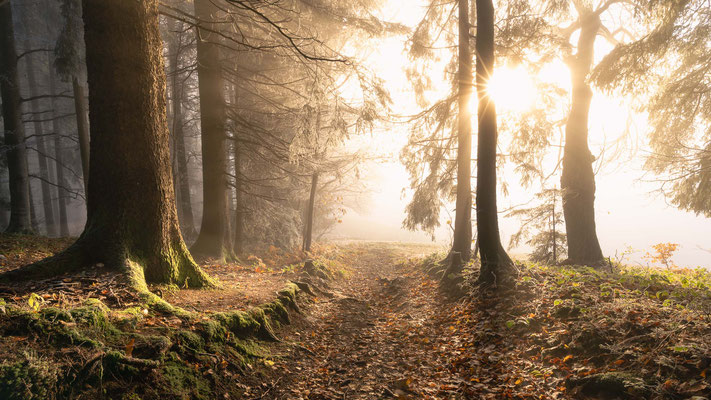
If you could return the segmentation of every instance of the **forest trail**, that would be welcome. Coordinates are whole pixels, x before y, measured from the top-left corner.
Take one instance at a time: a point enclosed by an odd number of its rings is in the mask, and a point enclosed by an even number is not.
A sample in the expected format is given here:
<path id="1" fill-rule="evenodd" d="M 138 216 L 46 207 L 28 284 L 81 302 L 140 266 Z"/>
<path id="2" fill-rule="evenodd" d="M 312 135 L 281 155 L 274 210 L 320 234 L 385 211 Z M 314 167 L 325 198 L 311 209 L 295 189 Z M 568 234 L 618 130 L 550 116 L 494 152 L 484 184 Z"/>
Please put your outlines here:
<path id="1" fill-rule="evenodd" d="M 440 341 L 438 315 L 442 310 L 442 298 L 438 295 L 437 283 L 402 260 L 406 257 L 431 253 L 433 246 L 424 246 L 381 243 L 369 243 L 345 246 L 344 250 L 350 254 L 349 276 L 334 283 L 331 289 L 334 297 L 318 297 L 299 319 L 281 333 L 283 342 L 272 348 L 271 374 L 255 395 L 263 399 L 302 399 L 459 398 L 456 393 L 461 382 L 447 370 L 447 359 L 456 343 Z"/>

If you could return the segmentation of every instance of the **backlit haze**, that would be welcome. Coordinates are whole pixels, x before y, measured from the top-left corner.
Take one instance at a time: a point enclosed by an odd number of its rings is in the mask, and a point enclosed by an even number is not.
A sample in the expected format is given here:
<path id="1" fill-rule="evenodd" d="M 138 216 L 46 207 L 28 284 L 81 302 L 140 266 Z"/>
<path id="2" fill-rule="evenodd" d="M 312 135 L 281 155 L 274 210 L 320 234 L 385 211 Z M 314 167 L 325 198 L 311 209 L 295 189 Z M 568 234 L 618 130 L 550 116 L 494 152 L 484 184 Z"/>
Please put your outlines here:
<path id="1" fill-rule="evenodd" d="M 673 260 L 680 266 L 711 266 L 711 220 L 669 206 L 659 191 L 658 178 L 642 169 L 646 153 L 646 117 L 635 113 L 632 100 L 617 98 L 595 91 L 590 112 L 590 144 L 592 152 L 599 159 L 594 163 L 597 173 L 596 218 L 598 235 L 605 255 L 614 257 L 631 252 L 625 259 L 632 263 L 646 263 L 642 256 L 655 244 L 661 242 L 679 243 L 681 247 Z M 369 192 L 357 198 L 356 207 L 350 209 L 331 236 L 341 238 L 430 242 L 430 236 L 423 232 L 412 232 L 401 228 L 406 206 L 411 195 L 408 185 L 409 176 L 399 161 L 399 152 L 407 142 L 407 124 L 395 124 L 377 127 L 372 136 L 354 138 L 349 144 L 379 155 L 388 161 L 369 163 L 360 176 L 369 188 Z M 555 84 L 570 91 L 569 71 L 562 61 L 549 63 L 534 77 L 521 66 L 506 65 L 497 67 L 490 89 L 496 102 L 500 122 L 512 113 L 524 112 L 534 107 L 537 97 L 536 81 Z M 404 70 L 409 61 L 405 51 L 405 36 L 388 38 L 366 51 L 354 50 L 368 66 L 384 80 L 393 98 L 394 113 L 404 116 L 414 114 L 418 109 Z M 499 192 L 499 210 L 529 203 L 539 188 L 521 188 L 511 165 L 507 166 L 498 177 L 508 183 L 508 197 Z M 424 7 L 401 7 L 401 2 L 391 1 L 381 12 L 385 19 L 413 26 L 422 18 Z M 450 203 L 441 215 L 441 225 L 435 232 L 435 241 L 446 249 L 450 242 L 452 231 L 447 222 L 453 219 L 454 205 Z M 501 216 L 500 223 L 503 243 L 507 246 L 510 235 L 518 230 L 518 220 Z M 437 84 L 432 98 L 439 98 L 449 90 L 449 84 L 443 80 L 441 69 L 434 69 L 431 78 Z M 613 48 L 609 43 L 599 39 L 595 56 L 597 61 Z M 342 89 L 345 95 L 357 96 L 357 83 L 347 81 Z M 500 151 L 505 148 L 507 131 L 499 131 Z M 472 102 L 474 133 L 473 143 L 476 144 L 476 103 Z M 524 247 L 511 249 L 512 254 L 522 256 L 529 250 Z M 552 163 L 547 172 L 552 172 L 559 155 L 551 154 Z M 559 184 L 559 169 L 551 183 Z M 557 137 L 562 138 L 564 125 Z M 442 66 L 447 60 L 439 60 Z"/>

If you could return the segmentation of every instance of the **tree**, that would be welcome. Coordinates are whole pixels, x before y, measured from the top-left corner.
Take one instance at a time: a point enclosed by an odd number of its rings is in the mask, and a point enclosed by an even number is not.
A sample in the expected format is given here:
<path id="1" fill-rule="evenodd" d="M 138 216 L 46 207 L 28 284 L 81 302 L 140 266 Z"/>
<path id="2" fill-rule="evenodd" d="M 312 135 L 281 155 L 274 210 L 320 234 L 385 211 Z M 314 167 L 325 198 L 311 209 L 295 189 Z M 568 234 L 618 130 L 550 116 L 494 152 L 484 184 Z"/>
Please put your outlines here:
<path id="1" fill-rule="evenodd" d="M 39 173 L 45 229 L 48 236 L 53 237 L 57 235 L 57 227 L 55 222 L 53 205 L 50 184 L 51 184 L 49 168 L 47 158 L 48 154 L 45 143 L 46 139 L 42 126 L 40 106 L 39 98 L 31 102 L 31 106 L 33 123 L 33 134 L 26 139 L 33 138 L 37 146 L 36 150 L 39 168 Z M 34 61 L 32 55 L 28 54 L 25 61 L 27 70 L 27 78 L 30 97 L 40 96 L 37 86 Z M 25 41 L 25 46 L 26 51 L 30 51 L 32 47 L 28 36 Z"/>
<path id="2" fill-rule="evenodd" d="M 10 221 L 5 231 L 9 233 L 32 233 L 33 229 L 31 224 L 30 213 L 31 205 L 26 151 L 25 134 L 22 119 L 21 102 L 17 64 L 18 64 L 18 57 L 16 52 L 12 13 L 12 6 L 10 1 L 5 1 L 0 4 L 0 91 L 4 124 L 4 144 L 7 152 L 10 192 Z"/>
<path id="3" fill-rule="evenodd" d="M 648 99 L 640 108 L 647 113 L 650 128 L 648 136 L 651 153 L 645 164 L 646 169 L 660 175 L 661 189 L 674 205 L 681 209 L 711 217 L 711 131 L 707 128 L 711 119 L 711 54 L 708 41 L 708 32 L 711 27 L 711 16 L 706 3 L 696 0 L 664 1 L 652 3 L 646 15 L 652 28 L 637 40 L 627 43 L 621 43 L 601 61 L 592 74 L 592 79 L 598 87 L 608 91 L 616 91 L 644 96 Z"/>
<path id="4" fill-rule="evenodd" d="M 158 27 L 158 0 L 123 1 L 84 0 L 84 18 L 91 121 L 91 173 L 89 177 L 86 226 L 77 241 L 63 252 L 32 265 L 5 274 L 4 279 L 39 276 L 67 272 L 100 263 L 128 274 L 132 284 L 145 291 L 145 282 L 176 284 L 198 287 L 211 285 L 212 281 L 194 262 L 181 237 L 175 207 L 169 155 L 169 135 L 167 127 L 165 100 L 165 80 Z"/>
<path id="5" fill-rule="evenodd" d="M 562 224 L 563 220 L 562 209 L 559 205 L 562 193 L 559 189 L 544 189 L 535 195 L 539 203 L 533 207 L 516 209 L 507 213 L 506 217 L 518 217 L 522 220 L 519 231 L 510 237 L 509 248 L 520 245 L 523 241 L 534 248 L 530 256 L 531 261 L 555 264 L 559 261 L 560 257 L 566 255 L 566 235 L 563 230 Z"/>
<path id="6" fill-rule="evenodd" d="M 200 231 L 196 240 L 191 249 L 194 254 L 223 258 L 232 258 L 232 245 L 230 241 L 230 231 L 227 199 L 226 128 L 225 104 L 220 57 L 220 50 L 217 33 L 210 32 L 219 29 L 215 22 L 218 17 L 218 9 L 211 0 L 195 0 L 195 15 L 200 24 L 196 27 L 197 43 L 197 67 L 199 80 L 203 176 L 203 213 Z"/>
<path id="7" fill-rule="evenodd" d="M 602 8 L 594 11 L 584 4 L 575 2 L 579 14 L 580 34 L 578 39 L 577 52 L 569 62 L 573 87 L 570 113 L 566 124 L 561 187 L 564 196 L 563 207 L 567 234 L 569 263 L 597 265 L 604 259 L 597 236 L 594 211 L 595 179 L 592 164 L 595 159 L 588 146 L 588 118 L 592 95 L 587 79 L 593 63 L 594 42 L 601 29 L 600 15 Z"/>
<path id="8" fill-rule="evenodd" d="M 312 234 L 313 230 L 314 214 L 314 207 L 315 201 L 318 182 L 319 172 L 313 172 L 311 180 L 311 186 L 306 218 L 304 238 L 302 250 L 306 252 L 311 251 Z"/>
<path id="9" fill-rule="evenodd" d="M 55 45 L 54 53 L 55 57 L 54 62 L 55 67 L 60 77 L 64 81 L 71 80 L 73 93 L 78 138 L 85 194 L 88 190 L 89 162 L 90 158 L 89 151 L 89 128 L 87 118 L 87 107 L 85 101 L 85 90 L 81 82 L 85 73 L 82 60 L 84 49 L 84 42 L 81 17 L 82 13 L 82 7 L 81 0 L 59 0 L 61 4 L 61 14 L 63 18 L 63 26 Z M 55 80 L 52 78 L 52 85 Z"/>
<path id="10" fill-rule="evenodd" d="M 458 6 L 459 16 L 459 55 L 458 59 L 459 67 L 458 77 L 459 81 L 457 98 L 458 106 L 458 125 L 457 170 L 456 207 L 452 253 L 458 253 L 464 263 L 471 258 L 472 233 L 471 216 L 472 203 L 471 184 L 471 114 L 469 110 L 469 104 L 472 100 L 472 70 L 469 27 L 469 0 L 459 0 Z"/>
<path id="11" fill-rule="evenodd" d="M 481 265 L 479 280 L 481 284 L 488 285 L 497 284 L 513 263 L 501 245 L 498 223 L 496 177 L 497 131 L 496 109 L 493 99 L 487 90 L 487 86 L 493 74 L 495 64 L 494 45 L 494 9 L 492 0 L 476 0 L 477 35 L 476 46 L 476 80 L 478 100 L 477 114 L 478 118 L 477 177 L 476 200 L 477 226 L 477 235 Z"/>
<path id="12" fill-rule="evenodd" d="M 190 32 L 184 33 L 184 23 L 169 17 L 165 34 L 167 45 L 167 51 L 166 58 L 169 77 L 170 99 L 170 111 L 169 124 L 172 136 L 174 180 L 178 214 L 183 235 L 186 240 L 191 240 L 197 235 L 192 207 L 190 185 L 190 172 L 188 168 L 188 152 L 186 142 L 186 118 L 190 118 L 184 114 L 184 103 L 188 94 L 189 88 L 186 82 L 189 76 L 185 72 L 186 66 L 184 60 L 189 47 L 185 42 Z"/>

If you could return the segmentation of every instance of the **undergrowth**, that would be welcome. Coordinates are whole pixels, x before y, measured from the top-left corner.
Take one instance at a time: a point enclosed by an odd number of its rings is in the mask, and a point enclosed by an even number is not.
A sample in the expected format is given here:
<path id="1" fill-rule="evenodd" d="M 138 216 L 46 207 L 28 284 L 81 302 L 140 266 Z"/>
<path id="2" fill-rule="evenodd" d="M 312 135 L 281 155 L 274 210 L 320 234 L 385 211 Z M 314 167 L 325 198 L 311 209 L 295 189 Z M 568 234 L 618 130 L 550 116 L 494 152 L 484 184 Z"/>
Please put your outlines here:
<path id="1" fill-rule="evenodd" d="M 625 266 L 597 269 L 573 266 L 552 266 L 530 263 L 521 265 L 513 287 L 497 291 L 481 291 L 476 286 L 476 263 L 469 264 L 469 295 L 455 304 L 442 317 L 445 334 L 462 343 L 460 354 L 450 355 L 450 370 L 491 392 L 494 398 L 611 398 L 638 399 L 689 399 L 695 396 L 708 396 L 711 392 L 711 293 L 711 272 L 705 269 L 663 269 Z M 420 261 L 420 268 L 431 270 L 442 255 L 433 255 Z"/>

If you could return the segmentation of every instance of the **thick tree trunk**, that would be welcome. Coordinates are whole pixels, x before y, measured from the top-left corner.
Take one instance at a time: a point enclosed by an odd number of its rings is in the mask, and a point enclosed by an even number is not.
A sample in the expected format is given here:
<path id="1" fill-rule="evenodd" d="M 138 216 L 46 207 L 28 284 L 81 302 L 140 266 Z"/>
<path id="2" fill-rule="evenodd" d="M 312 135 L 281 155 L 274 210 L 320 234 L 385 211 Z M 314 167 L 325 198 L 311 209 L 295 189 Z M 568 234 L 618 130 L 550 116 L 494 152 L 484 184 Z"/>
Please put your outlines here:
<path id="1" fill-rule="evenodd" d="M 169 45 L 169 70 L 173 73 L 170 81 L 171 89 L 172 129 L 171 129 L 174 146 L 174 162 L 176 197 L 179 200 L 177 206 L 180 223 L 184 237 L 193 238 L 196 236 L 195 225 L 192 207 L 189 180 L 189 175 L 185 143 L 184 126 L 184 120 L 182 111 L 183 91 L 183 87 L 181 81 L 182 75 L 177 73 L 180 67 L 180 55 L 181 49 L 180 44 L 176 42 L 175 38 L 172 36 Z"/>
<path id="2" fill-rule="evenodd" d="M 307 252 L 311 252 L 312 237 L 314 217 L 315 200 L 318 182 L 318 172 L 314 172 L 312 176 L 309 201 L 306 216 L 306 220 L 304 237 L 303 246 L 303 251 Z"/>
<path id="3" fill-rule="evenodd" d="M 232 258 L 232 247 L 225 227 L 228 223 L 228 213 L 226 176 L 225 143 L 226 139 L 225 122 L 225 104 L 219 47 L 214 36 L 206 29 L 216 25 L 210 22 L 216 20 L 218 10 L 210 0 L 195 0 L 195 13 L 202 26 L 197 29 L 197 58 L 200 101 L 203 175 L 203 215 L 199 235 L 191 250 L 194 254 L 213 257 Z"/>
<path id="4" fill-rule="evenodd" d="M 57 229 L 55 221 L 54 211 L 50 183 L 50 176 L 47 158 L 47 153 L 45 143 L 46 139 L 42 127 L 39 100 L 31 101 L 31 105 L 33 124 L 33 131 L 37 148 L 37 152 L 42 199 L 45 226 L 47 235 L 51 237 L 57 236 Z M 33 59 L 32 55 L 27 55 L 26 60 L 27 74 L 30 96 L 35 96 L 40 94 L 37 88 Z M 28 39 L 25 43 L 25 49 L 31 49 L 31 47 Z"/>
<path id="5" fill-rule="evenodd" d="M 75 75 L 72 79 L 73 94 L 76 116 L 76 121 L 80 153 L 82 164 L 83 179 L 85 194 L 88 190 L 89 164 L 90 156 L 89 129 L 88 125 L 84 89 Z"/>
<path id="6" fill-rule="evenodd" d="M 478 101 L 477 187 L 476 196 L 477 224 L 481 269 L 479 282 L 486 285 L 496 284 L 512 264 L 511 260 L 504 250 L 500 240 L 497 209 L 496 155 L 497 147 L 497 118 L 494 101 L 487 90 L 487 86 L 492 77 L 495 63 L 494 44 L 494 10 L 492 0 L 476 0 L 477 19 L 476 62 L 476 78 Z"/>
<path id="7" fill-rule="evenodd" d="M 456 210 L 452 252 L 458 252 L 464 262 L 468 261 L 471 255 L 472 237 L 471 210 L 472 206 L 471 183 L 471 114 L 468 106 L 472 100 L 472 72 L 469 30 L 469 0 L 459 0 L 459 83 L 458 106 L 458 129 Z M 455 263 L 451 265 L 461 266 L 463 263 Z M 459 271 L 448 271 L 453 274 Z"/>
<path id="8" fill-rule="evenodd" d="M 53 111 L 52 114 L 53 117 L 52 124 L 54 135 L 54 156 L 56 175 L 56 180 L 58 188 L 58 194 L 57 198 L 58 208 L 59 237 L 65 237 L 69 236 L 67 211 L 68 193 L 66 189 L 67 185 L 64 175 L 64 159 L 61 133 L 61 126 L 58 119 L 59 115 L 59 106 L 56 98 L 52 98 L 51 102 Z M 56 94 L 55 82 L 56 76 L 53 68 L 50 68 L 49 85 L 50 94 Z"/>
<path id="9" fill-rule="evenodd" d="M 64 252 L 26 268 L 9 272 L 10 276 L 58 273 L 99 263 L 127 272 L 133 284 L 140 290 L 146 291 L 145 282 L 186 285 L 198 287 L 212 284 L 210 278 L 195 264 L 181 237 L 175 207 L 169 153 L 169 134 L 166 121 L 165 78 L 158 25 L 158 0 L 107 1 L 103 0 L 83 0 L 90 105 L 91 171 L 89 177 L 86 227 L 78 240 Z"/>
<path id="10" fill-rule="evenodd" d="M 570 64 L 572 84 L 572 95 L 571 108 L 566 127 L 561 186 L 563 193 L 563 207 L 568 245 L 568 263 L 579 264 L 599 264 L 603 258 L 596 232 L 594 210 L 595 188 L 595 180 L 592 164 L 594 160 L 588 146 L 588 118 L 592 92 L 586 81 L 593 61 L 594 42 L 601 25 L 598 15 L 590 14 L 581 16 L 582 22 L 577 52 Z"/>
<path id="11" fill-rule="evenodd" d="M 21 107 L 21 99 L 19 89 L 19 83 L 12 15 L 11 1 L 0 2 L 0 95 L 2 99 L 2 107 L 4 126 L 4 138 L 7 149 L 7 159 L 9 175 L 10 201 L 10 220 L 5 232 L 12 233 L 32 233 L 30 194 L 24 129 L 22 124 Z"/>

